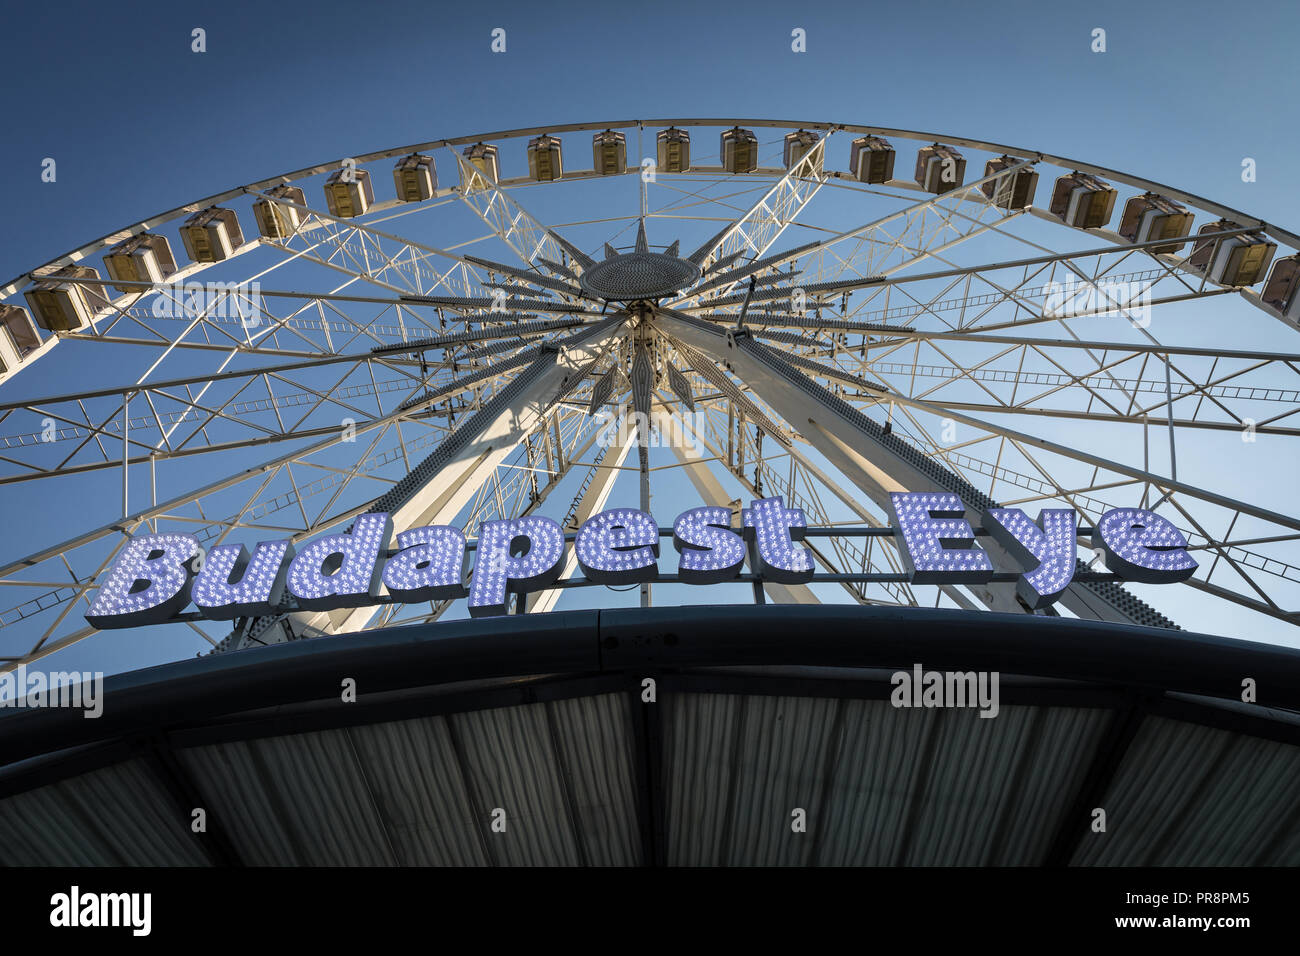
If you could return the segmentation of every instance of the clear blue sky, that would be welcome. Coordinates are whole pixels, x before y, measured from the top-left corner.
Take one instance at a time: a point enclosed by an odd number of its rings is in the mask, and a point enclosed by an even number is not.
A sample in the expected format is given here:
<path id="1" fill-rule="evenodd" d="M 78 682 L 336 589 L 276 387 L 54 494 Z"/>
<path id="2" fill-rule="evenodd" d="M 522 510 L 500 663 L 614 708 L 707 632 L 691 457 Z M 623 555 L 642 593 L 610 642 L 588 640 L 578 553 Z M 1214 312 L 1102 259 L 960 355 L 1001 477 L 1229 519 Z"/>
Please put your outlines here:
<path id="1" fill-rule="evenodd" d="M 0 42 L 7 76 L 0 92 L 7 128 L 0 169 L 7 187 L 0 242 L 0 280 L 8 279 L 81 243 L 149 215 L 236 185 L 327 160 L 407 143 L 524 126 L 662 116 L 745 116 L 820 120 L 927 130 L 1032 148 L 1144 175 L 1300 231 L 1300 202 L 1293 187 L 1300 134 L 1292 120 L 1300 79 L 1292 64 L 1300 14 L 1295 3 L 1253 2 L 1237 17 L 1221 3 L 899 3 L 887 3 L 615 3 L 204 3 L 172 2 L 29 4 L 8 9 Z M 0 513 L 38 534 L 42 522 L 20 495 L 0 490 Z M 57 183 L 39 181 L 44 157 L 58 161 Z M 191 53 L 191 29 L 206 29 L 207 53 Z M 507 53 L 490 52 L 491 30 L 507 30 Z M 1257 160 L 1258 181 L 1241 182 L 1242 157 Z M 791 52 L 791 30 L 806 30 L 807 53 Z M 1107 53 L 1091 52 L 1092 30 L 1106 30 Z"/>
<path id="2" fill-rule="evenodd" d="M 1293 187 L 1300 131 L 1292 120 L 1300 82 L 1294 62 L 1300 12 L 1295 3 L 1260 0 L 1238 8 L 1204 0 L 1054 4 L 1006 0 L 997 4 L 873 2 L 707 4 L 698 2 L 434 4 L 427 2 L 147 2 L 12 4 L 6 10 L 3 35 L 5 143 L 0 159 L 6 190 L 0 268 L 5 278 L 131 221 L 231 186 L 367 149 L 497 129 L 594 119 L 651 116 L 786 116 L 939 131 L 1030 147 L 1148 176 L 1295 228 L 1300 227 L 1300 200 Z M 39 183 L 40 160 L 49 155 L 59 162 L 57 184 Z M 1244 185 L 1239 176 L 1242 156 L 1258 160 L 1258 182 Z M 190 30 L 206 29 L 208 53 L 190 52 Z M 490 31 L 507 29 L 507 53 L 490 53 Z M 792 28 L 807 30 L 807 54 L 790 52 Z M 1107 53 L 1089 52 L 1094 27 L 1107 29 Z"/>

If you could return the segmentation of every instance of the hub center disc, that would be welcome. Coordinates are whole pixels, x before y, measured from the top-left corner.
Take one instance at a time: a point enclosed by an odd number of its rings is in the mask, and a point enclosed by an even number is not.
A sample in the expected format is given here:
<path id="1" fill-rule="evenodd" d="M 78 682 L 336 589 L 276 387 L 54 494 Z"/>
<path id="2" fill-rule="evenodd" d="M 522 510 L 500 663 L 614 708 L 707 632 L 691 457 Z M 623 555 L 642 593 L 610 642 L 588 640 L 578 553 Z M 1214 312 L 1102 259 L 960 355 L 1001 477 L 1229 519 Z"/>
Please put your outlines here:
<path id="1" fill-rule="evenodd" d="M 583 273 L 580 282 L 584 290 L 602 299 L 620 301 L 664 297 L 678 292 L 695 282 L 701 275 L 700 268 L 688 260 L 661 253 L 643 252 L 631 252 L 601 261 Z"/>

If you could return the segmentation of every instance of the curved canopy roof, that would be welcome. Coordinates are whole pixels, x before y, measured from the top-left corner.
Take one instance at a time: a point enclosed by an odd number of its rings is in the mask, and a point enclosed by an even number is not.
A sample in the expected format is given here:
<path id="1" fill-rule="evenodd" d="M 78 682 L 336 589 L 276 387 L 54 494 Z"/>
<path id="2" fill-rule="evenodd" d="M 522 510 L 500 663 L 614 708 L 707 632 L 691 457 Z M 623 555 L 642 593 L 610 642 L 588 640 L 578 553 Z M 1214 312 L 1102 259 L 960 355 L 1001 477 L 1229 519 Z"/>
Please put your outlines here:
<path id="1" fill-rule="evenodd" d="M 67 709 L 14 710 L 0 717 L 0 862 L 8 865 L 217 864 L 367 864 L 1280 865 L 1300 863 L 1300 650 L 1171 631 L 1036 616 L 893 608 L 766 605 L 575 611 L 407 627 L 237 651 L 111 677 L 98 720 Z M 976 708 L 894 707 L 892 673 L 925 671 L 998 671 L 998 716 L 984 719 Z M 1256 681 L 1259 703 L 1241 703 L 1242 680 Z M 206 833 L 191 832 L 194 808 L 205 809 Z M 356 702 L 343 701 L 344 680 L 355 680 Z M 1106 831 L 1093 831 L 1096 808 L 1105 810 Z"/>

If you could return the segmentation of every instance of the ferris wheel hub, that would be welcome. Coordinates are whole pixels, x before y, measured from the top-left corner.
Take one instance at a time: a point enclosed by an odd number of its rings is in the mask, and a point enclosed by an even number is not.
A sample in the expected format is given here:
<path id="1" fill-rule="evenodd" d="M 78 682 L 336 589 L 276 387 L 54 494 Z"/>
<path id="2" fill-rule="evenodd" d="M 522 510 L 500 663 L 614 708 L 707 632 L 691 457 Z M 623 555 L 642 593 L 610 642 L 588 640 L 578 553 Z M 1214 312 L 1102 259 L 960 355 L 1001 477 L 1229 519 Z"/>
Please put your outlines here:
<path id="1" fill-rule="evenodd" d="M 658 298 L 675 294 L 700 279 L 701 269 L 688 260 L 663 253 L 643 252 L 632 252 L 611 257 L 597 263 L 581 275 L 581 284 L 585 291 L 599 298 L 614 301 L 627 301 Z"/>

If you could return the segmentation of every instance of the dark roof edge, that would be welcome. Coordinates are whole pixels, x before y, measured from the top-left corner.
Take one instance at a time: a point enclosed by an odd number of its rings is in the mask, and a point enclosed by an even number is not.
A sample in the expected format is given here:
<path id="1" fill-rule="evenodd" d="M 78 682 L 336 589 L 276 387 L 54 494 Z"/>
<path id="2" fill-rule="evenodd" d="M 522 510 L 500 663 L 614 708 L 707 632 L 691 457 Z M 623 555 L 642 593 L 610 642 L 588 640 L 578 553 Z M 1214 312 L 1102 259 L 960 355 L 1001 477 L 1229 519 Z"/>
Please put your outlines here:
<path id="1" fill-rule="evenodd" d="M 569 611 L 411 625 L 206 656 L 105 678 L 102 717 L 88 720 L 78 708 L 20 708 L 0 713 L 0 766 L 66 748 L 120 737 L 190 726 L 252 709 L 313 700 L 341 699 L 343 679 L 353 678 L 361 694 L 492 678 L 609 673 L 635 675 L 724 665 L 797 665 L 942 670 L 982 670 L 1090 682 L 1158 694 L 1169 691 L 1240 701 L 1243 679 L 1254 679 L 1262 716 L 1271 708 L 1300 712 L 1300 649 L 1165 629 L 1031 615 L 878 606 L 740 605 Z"/>

